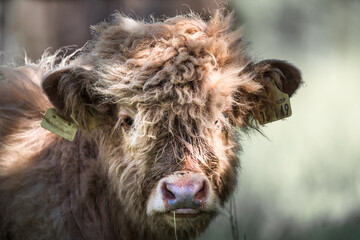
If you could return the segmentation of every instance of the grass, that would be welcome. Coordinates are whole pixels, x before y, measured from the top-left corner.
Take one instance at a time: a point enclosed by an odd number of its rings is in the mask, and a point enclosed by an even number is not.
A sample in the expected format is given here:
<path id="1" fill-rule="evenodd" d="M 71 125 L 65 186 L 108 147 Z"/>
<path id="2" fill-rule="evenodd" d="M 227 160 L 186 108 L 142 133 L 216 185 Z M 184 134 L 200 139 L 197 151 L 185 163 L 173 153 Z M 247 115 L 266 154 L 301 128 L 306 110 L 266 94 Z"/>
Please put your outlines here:
<path id="1" fill-rule="evenodd" d="M 174 218 L 174 227 L 175 239 L 178 240 L 177 236 L 176 223 L 176 214 L 174 210 L 173 214 Z"/>

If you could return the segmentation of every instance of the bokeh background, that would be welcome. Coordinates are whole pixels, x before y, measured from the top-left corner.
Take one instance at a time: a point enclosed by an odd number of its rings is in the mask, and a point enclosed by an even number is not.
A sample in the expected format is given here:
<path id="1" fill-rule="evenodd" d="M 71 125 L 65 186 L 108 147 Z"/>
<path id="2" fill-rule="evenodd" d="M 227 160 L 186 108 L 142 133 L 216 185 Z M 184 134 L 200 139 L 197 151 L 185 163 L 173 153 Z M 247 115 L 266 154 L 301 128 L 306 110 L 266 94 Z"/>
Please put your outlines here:
<path id="1" fill-rule="evenodd" d="M 237 225 L 239 239 L 256 240 L 301 240 L 305 239 L 348 240 L 360 240 L 360 76 L 360 0 L 322 0 L 312 1 L 290 0 L 229 0 L 227 8 L 235 11 L 236 24 L 245 26 L 245 40 L 250 43 L 247 51 L 257 61 L 270 58 L 285 59 L 299 67 L 302 71 L 305 83 L 292 100 L 293 116 L 289 119 L 268 124 L 262 130 L 266 137 L 257 133 L 243 137 L 242 167 L 238 186 L 235 194 Z M 89 26 L 109 17 L 116 9 L 136 18 L 148 18 L 150 14 L 160 18 L 186 12 L 190 9 L 203 14 L 205 18 L 209 17 L 208 11 L 224 5 L 224 0 L 68 0 L 0 0 L 0 65 L 23 60 L 25 50 L 29 58 L 37 60 L 48 46 L 54 49 L 68 45 L 82 46 L 90 37 Z M 233 239 L 228 211 L 225 208 L 223 213 L 213 222 L 208 230 L 198 239 Z"/>

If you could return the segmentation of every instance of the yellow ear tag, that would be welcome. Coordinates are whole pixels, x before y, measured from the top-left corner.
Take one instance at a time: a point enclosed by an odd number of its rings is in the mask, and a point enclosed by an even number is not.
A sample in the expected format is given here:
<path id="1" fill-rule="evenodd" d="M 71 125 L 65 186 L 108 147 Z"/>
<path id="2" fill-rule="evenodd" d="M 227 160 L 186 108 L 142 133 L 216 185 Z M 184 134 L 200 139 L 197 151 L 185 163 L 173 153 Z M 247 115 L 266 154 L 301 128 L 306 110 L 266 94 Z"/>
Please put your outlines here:
<path id="1" fill-rule="evenodd" d="M 99 123 L 100 124 L 96 117 L 96 113 L 91 108 L 87 109 L 86 121 L 86 125 L 88 129 L 88 131 L 90 131 L 97 127 L 98 127 Z M 79 124 L 76 120 L 76 114 L 78 113 L 73 113 L 72 112 L 71 117 L 74 123 L 78 126 L 79 126 Z"/>
<path id="2" fill-rule="evenodd" d="M 87 125 L 90 131 L 97 127 L 99 124 L 98 120 L 97 120 L 95 112 L 90 108 L 89 110 L 88 108 L 87 121 Z"/>
<path id="3" fill-rule="evenodd" d="M 52 132 L 57 135 L 62 137 L 70 141 L 73 141 L 77 132 L 78 128 L 78 126 L 74 123 L 66 120 L 59 115 L 55 108 L 48 108 L 43 119 L 40 126 Z"/>
<path id="4" fill-rule="evenodd" d="M 272 122 L 292 116 L 292 112 L 289 95 L 279 90 L 275 83 L 274 79 L 270 79 L 274 87 L 274 90 L 272 94 L 272 99 L 274 103 L 275 103 L 274 108 L 269 107 L 267 108 L 260 99 L 259 104 L 259 110 L 261 118 L 260 120 L 259 120 L 261 124 L 266 124 Z"/>

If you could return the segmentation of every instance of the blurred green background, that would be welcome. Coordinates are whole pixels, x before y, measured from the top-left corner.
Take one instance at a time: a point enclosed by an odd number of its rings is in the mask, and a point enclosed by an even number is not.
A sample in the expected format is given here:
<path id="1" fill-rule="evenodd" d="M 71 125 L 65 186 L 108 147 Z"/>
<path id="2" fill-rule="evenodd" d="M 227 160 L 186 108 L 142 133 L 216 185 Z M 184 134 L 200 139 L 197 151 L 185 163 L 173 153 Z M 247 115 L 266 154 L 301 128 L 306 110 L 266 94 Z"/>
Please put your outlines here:
<path id="1" fill-rule="evenodd" d="M 297 240 L 308 239 L 345 240 L 360 239 L 360 93 L 360 81 L 358 71 L 360 67 L 360 0 L 319 0 L 315 1 L 285 0 L 270 1 L 262 0 L 230 0 L 228 8 L 235 11 L 237 25 L 245 25 L 245 39 L 249 42 L 248 53 L 257 60 L 273 58 L 287 60 L 301 69 L 306 83 L 292 99 L 293 116 L 289 119 L 268 124 L 263 129 L 264 137 L 257 133 L 243 137 L 242 168 L 237 189 L 235 194 L 239 239 L 256 240 Z M 32 59 L 38 58 L 47 46 L 57 48 L 66 45 L 76 44 L 80 46 L 90 37 L 88 26 L 96 23 L 107 17 L 116 9 L 136 17 L 147 17 L 150 13 L 158 17 L 163 15 L 172 16 L 177 13 L 185 12 L 190 8 L 207 16 L 205 10 L 215 9 L 223 1 L 207 0 L 162 1 L 158 0 L 88 0 L 63 1 L 59 0 L 2 0 L 0 4 L 0 64 L 20 60 L 24 54 L 23 48 Z M 225 213 L 219 216 L 199 239 L 232 239 L 229 215 Z"/>

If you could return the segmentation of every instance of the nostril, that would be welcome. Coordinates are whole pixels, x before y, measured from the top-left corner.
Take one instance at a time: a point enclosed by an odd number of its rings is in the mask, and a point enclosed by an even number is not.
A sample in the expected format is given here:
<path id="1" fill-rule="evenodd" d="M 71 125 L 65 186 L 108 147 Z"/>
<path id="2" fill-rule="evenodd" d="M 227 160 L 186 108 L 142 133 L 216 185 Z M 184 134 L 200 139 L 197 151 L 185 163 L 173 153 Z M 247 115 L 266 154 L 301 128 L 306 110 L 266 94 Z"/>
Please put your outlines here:
<path id="1" fill-rule="evenodd" d="M 208 194 L 209 188 L 206 181 L 203 181 L 199 188 L 200 189 L 197 193 L 195 197 L 196 200 L 199 201 L 206 200 Z"/>
<path id="2" fill-rule="evenodd" d="M 175 200 L 176 198 L 174 193 L 170 190 L 170 186 L 169 185 L 171 184 L 163 183 L 162 189 L 162 193 L 164 197 L 168 200 Z"/>

